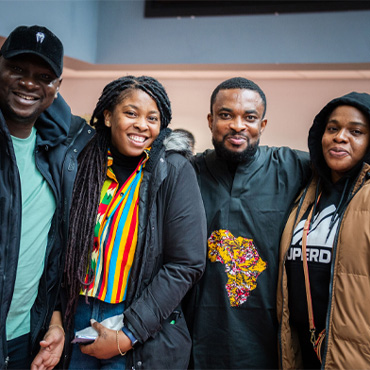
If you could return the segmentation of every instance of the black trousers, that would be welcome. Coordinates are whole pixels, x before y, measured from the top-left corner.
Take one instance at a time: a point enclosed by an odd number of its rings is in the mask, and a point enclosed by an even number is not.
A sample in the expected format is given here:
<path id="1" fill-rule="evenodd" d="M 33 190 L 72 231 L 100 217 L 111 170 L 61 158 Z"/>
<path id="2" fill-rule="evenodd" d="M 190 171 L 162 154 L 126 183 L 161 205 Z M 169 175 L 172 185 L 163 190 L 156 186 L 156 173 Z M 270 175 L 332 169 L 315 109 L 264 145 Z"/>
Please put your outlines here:
<path id="1" fill-rule="evenodd" d="M 26 334 L 11 340 L 7 342 L 8 350 L 8 356 L 9 360 L 8 369 L 30 369 L 31 362 L 30 349 L 30 334 Z"/>

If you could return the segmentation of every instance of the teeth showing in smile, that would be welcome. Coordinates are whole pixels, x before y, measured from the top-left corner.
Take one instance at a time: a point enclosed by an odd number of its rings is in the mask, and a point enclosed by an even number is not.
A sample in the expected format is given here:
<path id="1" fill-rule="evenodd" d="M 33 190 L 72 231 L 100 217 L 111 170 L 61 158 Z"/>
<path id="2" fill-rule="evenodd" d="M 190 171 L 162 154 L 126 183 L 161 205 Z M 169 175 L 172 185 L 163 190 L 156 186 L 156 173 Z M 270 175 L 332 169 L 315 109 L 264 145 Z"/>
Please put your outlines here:
<path id="1" fill-rule="evenodd" d="M 133 141 L 140 142 L 138 143 L 143 143 L 145 140 L 145 138 L 141 136 L 131 135 L 128 137 Z"/>
<path id="2" fill-rule="evenodd" d="M 23 99 L 28 100 L 36 100 L 36 98 L 30 96 L 24 95 L 20 93 L 15 93 L 16 95 Z"/>

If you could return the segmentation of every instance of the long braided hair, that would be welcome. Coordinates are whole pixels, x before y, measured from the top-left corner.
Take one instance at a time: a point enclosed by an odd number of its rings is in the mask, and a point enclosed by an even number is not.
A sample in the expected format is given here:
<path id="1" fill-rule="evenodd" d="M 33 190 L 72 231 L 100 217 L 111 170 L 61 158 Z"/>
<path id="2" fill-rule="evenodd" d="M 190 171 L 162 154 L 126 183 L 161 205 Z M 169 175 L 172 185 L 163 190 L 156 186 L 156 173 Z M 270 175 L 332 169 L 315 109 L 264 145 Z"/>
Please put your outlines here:
<path id="1" fill-rule="evenodd" d="M 154 99 L 160 112 L 161 130 L 167 127 L 172 117 L 170 102 L 164 87 L 154 78 L 146 76 L 137 77 L 131 76 L 125 76 L 111 82 L 105 86 L 92 115 L 90 123 L 96 130 L 95 136 L 81 154 L 79 158 L 79 167 L 77 173 L 72 196 L 72 203 L 70 213 L 69 236 L 64 274 L 64 282 L 67 290 L 68 300 L 65 316 L 66 325 L 69 326 L 77 305 L 79 294 L 82 288 L 90 284 L 94 276 L 94 272 L 90 264 L 94 240 L 94 231 L 102 187 L 106 178 L 107 166 L 107 153 L 111 140 L 111 133 L 110 128 L 106 127 L 104 121 L 104 111 L 113 111 L 116 106 L 125 99 L 132 90 L 141 89 Z M 89 281 L 85 283 L 86 272 Z"/>

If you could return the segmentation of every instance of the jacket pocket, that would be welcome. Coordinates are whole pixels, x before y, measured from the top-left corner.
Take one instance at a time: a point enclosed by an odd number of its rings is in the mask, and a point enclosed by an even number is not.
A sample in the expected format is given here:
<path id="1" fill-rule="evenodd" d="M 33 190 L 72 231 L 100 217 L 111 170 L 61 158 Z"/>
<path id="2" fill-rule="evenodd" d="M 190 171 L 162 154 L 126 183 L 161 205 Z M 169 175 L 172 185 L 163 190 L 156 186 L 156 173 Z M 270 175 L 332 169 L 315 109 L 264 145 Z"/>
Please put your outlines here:
<path id="1" fill-rule="evenodd" d="M 191 345 L 191 339 L 189 333 L 183 314 L 180 310 L 175 310 L 163 324 L 162 329 L 154 337 L 149 339 L 134 350 L 134 367 L 137 369 L 187 369 L 190 357 Z"/>

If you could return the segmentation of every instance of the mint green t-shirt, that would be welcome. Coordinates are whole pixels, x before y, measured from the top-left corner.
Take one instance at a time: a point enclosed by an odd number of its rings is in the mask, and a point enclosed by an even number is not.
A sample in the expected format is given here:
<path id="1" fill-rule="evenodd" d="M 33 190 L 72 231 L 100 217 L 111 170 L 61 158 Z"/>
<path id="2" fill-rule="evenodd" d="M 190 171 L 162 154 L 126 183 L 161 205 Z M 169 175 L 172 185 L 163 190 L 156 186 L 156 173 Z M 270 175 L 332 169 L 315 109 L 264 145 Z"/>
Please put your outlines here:
<path id="1" fill-rule="evenodd" d="M 49 230 L 51 225 L 52 219 L 56 209 L 56 202 L 51 189 L 47 182 L 36 167 L 35 158 L 36 130 L 34 127 L 29 138 L 23 139 L 12 137 L 21 183 L 22 207 L 22 213 L 20 251 L 19 255 L 14 292 L 6 323 L 7 340 L 13 339 L 30 332 L 30 312 L 37 295 L 39 283 L 44 267 L 44 262 Z"/>

